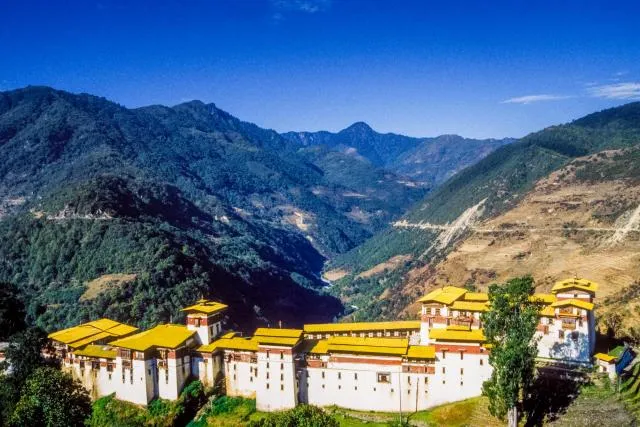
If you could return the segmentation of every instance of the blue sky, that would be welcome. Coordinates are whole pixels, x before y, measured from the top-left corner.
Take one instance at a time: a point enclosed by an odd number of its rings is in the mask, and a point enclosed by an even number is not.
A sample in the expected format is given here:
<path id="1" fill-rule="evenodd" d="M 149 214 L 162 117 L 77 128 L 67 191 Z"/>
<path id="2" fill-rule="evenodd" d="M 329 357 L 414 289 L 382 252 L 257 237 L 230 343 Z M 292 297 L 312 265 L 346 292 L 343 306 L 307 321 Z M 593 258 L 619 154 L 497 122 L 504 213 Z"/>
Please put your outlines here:
<path id="1" fill-rule="evenodd" d="M 565 122 L 594 111 L 640 99 L 640 34 L 637 30 L 640 5 L 622 2 L 558 1 L 492 1 L 280 0 L 92 1 L 0 0 L 0 91 L 35 84 L 100 95 L 129 107 L 160 103 L 171 105 L 193 99 L 211 102 L 241 118 L 278 131 L 299 130 L 339 130 L 356 121 L 365 121 L 377 130 L 419 136 L 455 133 L 471 137 L 518 137 L 550 125 Z"/>

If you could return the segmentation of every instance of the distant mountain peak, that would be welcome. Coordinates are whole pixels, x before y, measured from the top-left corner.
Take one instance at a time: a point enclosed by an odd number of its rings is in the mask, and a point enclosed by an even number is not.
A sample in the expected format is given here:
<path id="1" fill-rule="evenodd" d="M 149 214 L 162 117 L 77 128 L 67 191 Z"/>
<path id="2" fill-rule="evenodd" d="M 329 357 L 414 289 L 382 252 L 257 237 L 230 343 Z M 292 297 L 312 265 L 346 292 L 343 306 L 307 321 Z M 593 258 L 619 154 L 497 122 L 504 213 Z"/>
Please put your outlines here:
<path id="1" fill-rule="evenodd" d="M 376 132 L 365 122 L 361 121 L 354 123 L 348 127 L 342 130 L 341 132 L 347 132 L 372 133 Z"/>

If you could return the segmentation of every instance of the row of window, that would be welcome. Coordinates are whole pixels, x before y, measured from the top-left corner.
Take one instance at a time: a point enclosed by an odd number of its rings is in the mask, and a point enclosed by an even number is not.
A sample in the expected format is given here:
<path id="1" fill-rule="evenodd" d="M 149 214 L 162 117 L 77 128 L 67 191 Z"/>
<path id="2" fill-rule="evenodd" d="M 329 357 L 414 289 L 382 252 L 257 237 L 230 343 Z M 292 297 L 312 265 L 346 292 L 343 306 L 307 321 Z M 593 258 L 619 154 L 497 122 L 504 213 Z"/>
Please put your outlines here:
<path id="1" fill-rule="evenodd" d="M 375 332 L 351 332 L 337 333 L 313 334 L 309 334 L 310 338 L 322 339 L 323 338 L 328 338 L 332 336 L 339 336 L 368 337 L 404 337 L 402 336 L 410 337 L 413 331 L 379 331 Z"/>

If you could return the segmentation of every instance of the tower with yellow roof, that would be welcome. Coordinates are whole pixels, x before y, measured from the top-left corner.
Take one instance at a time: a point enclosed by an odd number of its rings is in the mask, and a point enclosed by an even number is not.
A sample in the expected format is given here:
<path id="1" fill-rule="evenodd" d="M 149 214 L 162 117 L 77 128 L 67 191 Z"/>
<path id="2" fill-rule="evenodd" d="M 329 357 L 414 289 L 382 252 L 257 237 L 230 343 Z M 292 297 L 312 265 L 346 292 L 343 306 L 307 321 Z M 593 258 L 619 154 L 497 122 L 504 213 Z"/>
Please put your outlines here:
<path id="1" fill-rule="evenodd" d="M 188 330 L 196 330 L 202 345 L 210 344 L 222 331 L 222 327 L 223 313 L 227 310 L 228 306 L 219 302 L 204 299 L 200 299 L 194 304 L 181 310 L 187 314 L 186 322 Z"/>

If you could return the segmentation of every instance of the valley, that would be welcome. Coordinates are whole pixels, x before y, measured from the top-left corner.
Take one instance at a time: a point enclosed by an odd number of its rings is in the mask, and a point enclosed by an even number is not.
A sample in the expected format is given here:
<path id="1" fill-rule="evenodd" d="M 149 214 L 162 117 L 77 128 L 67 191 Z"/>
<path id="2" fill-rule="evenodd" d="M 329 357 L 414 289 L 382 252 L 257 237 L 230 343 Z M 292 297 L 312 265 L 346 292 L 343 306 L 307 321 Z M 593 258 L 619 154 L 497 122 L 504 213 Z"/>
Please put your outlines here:
<path id="1" fill-rule="evenodd" d="M 492 283 L 527 274 L 533 275 L 541 293 L 547 291 L 551 283 L 562 277 L 585 277 L 602 284 L 598 297 L 600 327 L 604 331 L 607 316 L 618 314 L 623 320 L 620 335 L 633 334 L 638 312 L 634 289 L 639 278 L 640 204 L 637 163 L 640 140 L 640 104 L 635 103 L 588 116 L 566 125 L 553 127 L 528 136 L 516 143 L 499 150 L 455 176 L 405 215 L 362 245 L 330 262 L 328 272 L 340 272 L 333 294 L 361 308 L 349 316 L 360 318 L 414 318 L 416 307 L 413 302 L 427 291 L 446 285 L 464 285 L 483 290 Z M 389 262 L 400 255 L 412 261 L 390 266 Z M 377 275 L 363 277 L 361 273 L 373 270 Z"/>
<path id="2" fill-rule="evenodd" d="M 343 303 L 325 292 L 325 285 L 319 274 L 326 261 L 361 244 L 428 194 L 433 182 L 425 183 L 387 166 L 427 140 L 377 132 L 360 122 L 340 133 L 340 144 L 328 140 L 314 144 L 245 122 L 212 105 L 193 100 L 173 107 L 155 106 L 129 109 L 90 94 L 74 94 L 45 87 L 31 87 L 0 93 L 0 233 L 0 280 L 18 285 L 29 311 L 29 321 L 49 330 L 104 315 L 142 327 L 181 318 L 180 307 L 203 295 L 231 303 L 235 329 L 244 330 L 280 321 L 295 326 L 310 321 L 329 321 L 343 313 Z M 457 170 L 510 140 L 473 141 L 479 151 L 470 157 L 432 156 L 416 160 L 435 169 Z M 461 147 L 443 145 L 439 150 L 455 150 Z"/>

